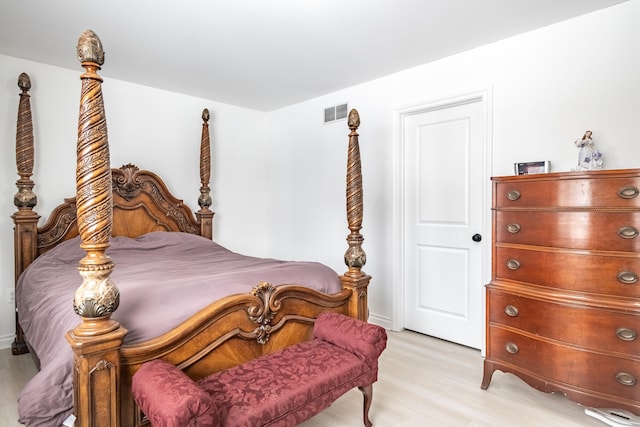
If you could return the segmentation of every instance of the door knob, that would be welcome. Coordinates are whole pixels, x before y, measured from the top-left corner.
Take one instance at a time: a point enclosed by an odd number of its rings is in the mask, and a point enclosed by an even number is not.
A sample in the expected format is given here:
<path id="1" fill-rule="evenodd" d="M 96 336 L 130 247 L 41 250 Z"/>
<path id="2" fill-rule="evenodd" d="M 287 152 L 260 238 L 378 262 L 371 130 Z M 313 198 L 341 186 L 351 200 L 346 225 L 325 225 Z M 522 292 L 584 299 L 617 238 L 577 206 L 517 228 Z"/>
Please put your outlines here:
<path id="1" fill-rule="evenodd" d="M 475 234 L 472 236 L 472 240 L 475 242 L 480 242 L 482 240 L 482 236 L 479 234 Z"/>

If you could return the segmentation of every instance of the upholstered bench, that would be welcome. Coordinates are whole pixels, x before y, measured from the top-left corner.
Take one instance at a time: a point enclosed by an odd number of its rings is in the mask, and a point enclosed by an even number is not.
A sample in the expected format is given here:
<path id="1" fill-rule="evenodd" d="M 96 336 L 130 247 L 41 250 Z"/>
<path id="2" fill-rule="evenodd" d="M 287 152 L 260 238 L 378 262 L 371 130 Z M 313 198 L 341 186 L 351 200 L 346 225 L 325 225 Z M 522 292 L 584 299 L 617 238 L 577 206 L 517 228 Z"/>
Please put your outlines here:
<path id="1" fill-rule="evenodd" d="M 250 361 L 235 367 L 213 374 L 195 382 L 175 366 L 160 360 L 145 362 L 133 377 L 132 390 L 135 401 L 155 427 L 218 426 L 248 427 L 265 426 L 294 426 L 314 416 L 352 388 L 358 387 L 364 394 L 364 425 L 371 426 L 368 413 L 372 397 L 372 384 L 377 380 L 378 358 L 386 346 L 387 335 L 383 328 L 336 313 L 324 312 L 316 320 L 312 339 Z"/>

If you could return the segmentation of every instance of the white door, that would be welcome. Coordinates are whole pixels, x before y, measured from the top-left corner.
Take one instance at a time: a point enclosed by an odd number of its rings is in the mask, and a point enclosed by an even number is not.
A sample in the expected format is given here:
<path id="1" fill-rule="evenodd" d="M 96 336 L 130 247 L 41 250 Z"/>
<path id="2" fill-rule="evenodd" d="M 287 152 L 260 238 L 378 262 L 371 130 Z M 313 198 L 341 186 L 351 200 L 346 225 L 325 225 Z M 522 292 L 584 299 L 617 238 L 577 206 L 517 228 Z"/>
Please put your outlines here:
<path id="1" fill-rule="evenodd" d="M 426 334 L 475 348 L 481 348 L 483 325 L 483 244 L 479 240 L 492 238 L 483 228 L 483 189 L 486 185 L 484 174 L 485 115 L 484 98 L 480 97 L 419 111 L 402 117 L 404 157 L 404 280 L 404 327 Z"/>

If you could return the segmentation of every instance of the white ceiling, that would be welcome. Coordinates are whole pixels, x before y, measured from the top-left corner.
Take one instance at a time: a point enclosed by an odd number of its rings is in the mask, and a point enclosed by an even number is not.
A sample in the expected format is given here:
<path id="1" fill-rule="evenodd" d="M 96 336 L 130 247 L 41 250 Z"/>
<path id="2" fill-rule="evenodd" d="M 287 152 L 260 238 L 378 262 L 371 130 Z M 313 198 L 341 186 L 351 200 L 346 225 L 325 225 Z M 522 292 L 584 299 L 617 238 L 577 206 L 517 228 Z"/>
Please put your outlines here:
<path id="1" fill-rule="evenodd" d="M 268 111 L 309 99 L 525 32 L 619 3 L 626 0 L 183 0 L 179 1 L 147 0 L 115 0 L 102 2 L 74 0 L 0 0 L 0 54 L 16 57 L 80 71 L 75 49 L 79 35 L 86 29 L 93 29 L 102 41 L 105 51 L 105 62 L 101 74 L 106 78 L 114 78 L 258 110 Z"/>

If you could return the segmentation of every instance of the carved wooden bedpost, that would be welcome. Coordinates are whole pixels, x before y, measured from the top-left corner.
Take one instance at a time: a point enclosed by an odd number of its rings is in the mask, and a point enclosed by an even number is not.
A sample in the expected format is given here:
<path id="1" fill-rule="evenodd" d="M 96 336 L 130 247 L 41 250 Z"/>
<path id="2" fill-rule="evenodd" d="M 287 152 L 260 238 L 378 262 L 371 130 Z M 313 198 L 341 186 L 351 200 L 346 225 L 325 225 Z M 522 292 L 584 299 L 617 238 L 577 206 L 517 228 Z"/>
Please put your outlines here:
<path id="1" fill-rule="evenodd" d="M 347 218 L 350 231 L 347 240 L 349 246 L 344 257 L 348 270 L 345 274 L 340 277 L 343 287 L 353 289 L 353 295 L 348 309 L 351 315 L 365 321 L 368 319 L 368 305 L 367 288 L 371 278 L 363 272 L 362 268 L 366 262 L 366 255 L 362 247 L 363 237 L 360 233 L 363 215 L 363 195 L 361 165 L 357 130 L 360 124 L 360 119 L 357 110 L 353 109 L 349 112 L 348 125 L 350 129 L 347 167 L 346 190 Z"/>
<path id="2" fill-rule="evenodd" d="M 208 109 L 204 109 L 202 113 L 202 121 L 203 119 L 200 152 L 200 178 L 201 182 L 200 195 L 198 202 L 200 209 L 196 214 L 199 223 L 201 228 L 200 235 L 207 238 L 212 239 L 213 235 L 212 225 L 214 213 L 210 208 L 212 201 L 209 184 L 210 180 L 211 158 L 210 146 L 209 127 L 208 123 L 210 116 Z"/>
<path id="3" fill-rule="evenodd" d="M 16 160 L 17 172 L 20 177 L 16 183 L 18 190 L 14 197 L 14 204 L 19 210 L 12 215 L 14 226 L 15 276 L 16 282 L 22 272 L 37 257 L 37 224 L 40 217 L 33 209 L 37 202 L 37 197 L 33 190 L 35 183 L 31 180 L 34 164 L 34 140 L 29 91 L 31 87 L 30 77 L 25 73 L 21 73 L 18 80 L 18 85 L 21 90 L 17 120 L 16 147 Z M 23 354 L 28 352 L 22 329 L 18 323 L 18 317 L 16 312 L 16 333 L 12 348 L 12 354 Z"/>
<path id="4" fill-rule="evenodd" d="M 75 427 L 119 426 L 119 401 L 118 396 L 120 369 L 119 353 L 126 331 L 118 322 L 111 319 L 111 314 L 117 309 L 119 301 L 119 291 L 109 277 L 114 265 L 105 252 L 109 246 L 112 224 L 112 185 L 106 122 L 101 87 L 102 79 L 97 73 L 104 61 L 104 55 L 101 43 L 96 34 L 87 29 L 80 37 L 77 50 L 78 57 L 86 71 L 81 75 L 82 85 L 78 131 L 76 179 L 77 193 L 76 198 L 78 227 L 82 246 L 86 253 L 78 268 L 83 280 L 75 295 L 73 308 L 83 322 L 67 334 L 67 339 L 74 350 L 74 411 L 77 418 Z"/>

